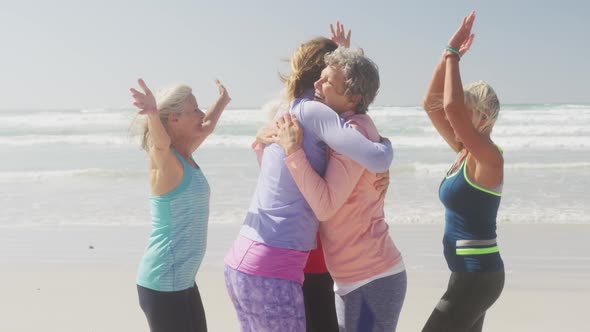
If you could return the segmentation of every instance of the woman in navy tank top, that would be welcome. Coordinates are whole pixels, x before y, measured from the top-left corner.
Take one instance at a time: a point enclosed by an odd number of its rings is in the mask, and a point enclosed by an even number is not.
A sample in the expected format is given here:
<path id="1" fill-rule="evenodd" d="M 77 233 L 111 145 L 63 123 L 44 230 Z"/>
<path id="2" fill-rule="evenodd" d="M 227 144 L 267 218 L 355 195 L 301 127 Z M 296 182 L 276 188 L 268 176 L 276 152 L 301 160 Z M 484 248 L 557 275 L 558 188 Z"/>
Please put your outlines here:
<path id="1" fill-rule="evenodd" d="M 503 169 L 504 163 L 501 149 L 494 144 L 490 137 L 491 131 L 499 113 L 499 101 L 493 89 L 485 82 L 477 82 L 463 88 L 459 68 L 459 60 L 469 49 L 474 39 L 471 31 L 475 18 L 475 12 L 464 18 L 459 28 L 451 38 L 436 67 L 423 105 L 433 125 L 458 156 L 440 185 L 439 196 L 445 208 L 444 255 L 451 272 L 448 288 L 425 324 L 423 331 L 481 331 L 486 311 L 500 296 L 504 283 L 504 268 L 496 240 L 496 217 L 500 202 L 503 179 Z"/>

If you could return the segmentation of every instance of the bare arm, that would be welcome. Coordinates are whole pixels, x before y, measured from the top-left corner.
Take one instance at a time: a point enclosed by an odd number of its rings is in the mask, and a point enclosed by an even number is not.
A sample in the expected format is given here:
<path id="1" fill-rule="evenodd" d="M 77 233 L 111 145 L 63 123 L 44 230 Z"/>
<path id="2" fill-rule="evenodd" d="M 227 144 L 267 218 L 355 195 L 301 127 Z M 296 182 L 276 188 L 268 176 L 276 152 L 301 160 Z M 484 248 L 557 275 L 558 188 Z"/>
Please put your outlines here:
<path id="1" fill-rule="evenodd" d="M 425 97 L 423 103 L 423 107 L 432 123 L 435 128 L 442 137 L 455 152 L 459 152 L 463 147 L 461 143 L 456 140 L 454 131 L 446 117 L 443 108 L 443 102 L 444 84 L 446 63 L 444 57 L 441 57 L 434 70 L 433 76 L 431 80 Z"/>
<path id="2" fill-rule="evenodd" d="M 428 87 L 426 95 L 423 102 L 423 106 L 432 123 L 436 129 L 443 138 L 456 153 L 463 149 L 463 143 L 456 141 L 455 133 L 444 112 L 443 99 L 445 88 L 446 64 L 446 58 L 447 52 L 444 52 L 435 68 L 432 78 Z M 474 34 L 469 34 L 468 38 L 464 40 L 458 49 L 462 57 L 469 49 L 474 41 Z"/>
<path id="3" fill-rule="evenodd" d="M 218 80 L 214 80 L 219 90 L 219 96 L 217 100 L 206 112 L 202 123 L 203 135 L 200 137 L 192 144 L 191 149 L 194 152 L 214 130 L 221 115 L 225 108 L 229 103 L 231 99 L 228 94 L 226 89 Z"/>
<path id="4" fill-rule="evenodd" d="M 503 160 L 501 154 L 488 136 L 481 133 L 474 127 L 466 105 L 464 99 L 464 93 L 461 80 L 459 66 L 459 56 L 447 53 L 445 56 L 445 72 L 446 70 L 444 85 L 444 111 L 454 131 L 465 147 L 477 161 L 489 167 L 503 167 Z M 471 30 L 476 14 L 472 12 L 469 16 L 464 19 L 461 25 L 449 42 L 449 46 L 456 47 L 462 44 L 471 37 Z"/>
<path id="5" fill-rule="evenodd" d="M 162 123 L 158 112 L 154 95 L 142 79 L 138 79 L 138 83 L 143 93 L 133 88 L 130 89 L 134 102 L 133 104 L 140 109 L 139 113 L 147 115 L 148 129 L 153 143 L 148 152 L 157 170 L 163 173 L 167 173 L 169 169 L 176 170 L 178 164 L 174 155 L 170 149 L 171 140 Z"/>
<path id="6" fill-rule="evenodd" d="M 447 73 L 445 79 L 444 110 L 451 125 L 454 129 L 457 136 L 464 146 L 476 160 L 488 166 L 499 167 L 503 166 L 503 160 L 499 151 L 487 135 L 480 134 L 474 126 L 464 103 L 464 95 L 459 70 L 459 66 L 458 57 L 447 57 L 446 64 Z"/>
<path id="7" fill-rule="evenodd" d="M 231 100 L 225 87 L 221 84 L 219 80 L 214 80 L 219 90 L 219 97 L 215 103 L 208 109 L 203 120 L 203 128 L 208 136 L 210 134 L 213 132 L 222 113 Z"/>

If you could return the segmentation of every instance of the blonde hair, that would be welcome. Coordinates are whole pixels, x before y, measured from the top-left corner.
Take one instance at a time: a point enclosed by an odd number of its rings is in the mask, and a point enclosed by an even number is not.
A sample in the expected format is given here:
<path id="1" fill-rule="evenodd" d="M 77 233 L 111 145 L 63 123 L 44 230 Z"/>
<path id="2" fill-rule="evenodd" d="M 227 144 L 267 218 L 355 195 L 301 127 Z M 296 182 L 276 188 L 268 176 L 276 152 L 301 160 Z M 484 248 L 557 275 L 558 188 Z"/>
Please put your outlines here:
<path id="1" fill-rule="evenodd" d="M 168 132 L 168 120 L 169 114 L 179 114 L 183 112 L 183 105 L 192 93 L 191 87 L 183 84 L 178 84 L 158 91 L 156 95 L 156 100 L 160 120 Z M 146 119 L 143 116 L 139 125 L 139 134 L 141 138 L 141 148 L 148 152 L 152 145 L 151 137 Z"/>
<path id="2" fill-rule="evenodd" d="M 474 125 L 479 132 L 486 133 L 490 132 L 498 117 L 500 108 L 500 103 L 496 94 L 490 85 L 483 81 L 478 81 L 468 85 L 464 89 L 464 94 L 465 104 L 472 109 L 473 113 L 472 121 Z M 480 124 L 484 116 L 485 118 L 484 122 Z"/>
<path id="3" fill-rule="evenodd" d="M 300 96 L 307 90 L 313 88 L 313 84 L 320 78 L 321 72 L 326 66 L 324 59 L 325 55 L 337 49 L 338 45 L 330 39 L 322 37 L 318 37 L 300 45 L 293 55 L 290 61 L 291 74 L 287 75 L 280 75 L 280 79 L 286 86 L 285 98 L 288 103 L 292 100 Z"/>
<path id="4" fill-rule="evenodd" d="M 263 105 L 261 109 L 268 119 L 270 121 L 274 120 L 277 115 L 280 111 L 281 115 L 285 109 L 287 105 L 285 103 L 286 97 L 285 99 L 284 94 L 281 94 L 281 95 L 274 98 L 268 101 Z"/>

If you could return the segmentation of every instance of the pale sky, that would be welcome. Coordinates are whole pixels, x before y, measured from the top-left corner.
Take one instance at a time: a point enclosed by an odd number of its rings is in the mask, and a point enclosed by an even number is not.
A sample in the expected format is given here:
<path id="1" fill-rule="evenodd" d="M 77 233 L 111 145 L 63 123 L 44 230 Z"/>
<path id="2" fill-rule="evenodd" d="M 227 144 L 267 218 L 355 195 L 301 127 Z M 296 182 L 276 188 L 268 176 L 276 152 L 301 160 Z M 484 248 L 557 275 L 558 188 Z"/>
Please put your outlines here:
<path id="1" fill-rule="evenodd" d="M 382 85 L 374 105 L 419 105 L 438 56 L 464 15 L 474 8 L 477 14 L 474 30 L 476 37 L 472 50 L 460 61 L 464 83 L 482 78 L 494 87 L 503 103 L 590 103 L 590 2 L 583 0 L 506 0 L 484 1 L 451 0 L 443 1 L 432 0 L 334 1 L 140 0 L 0 0 L 0 109 L 62 109 L 131 107 L 128 88 L 134 86 L 136 78 L 143 77 L 154 89 L 178 82 L 185 82 L 192 86 L 200 105 L 207 107 L 216 97 L 217 92 L 212 82 L 217 77 L 225 83 L 232 97 L 230 108 L 259 107 L 281 89 L 277 73 L 288 69 L 281 59 L 288 58 L 300 43 L 315 36 L 328 35 L 328 25 L 339 18 L 352 31 L 352 47 L 360 47 L 379 65 Z"/>

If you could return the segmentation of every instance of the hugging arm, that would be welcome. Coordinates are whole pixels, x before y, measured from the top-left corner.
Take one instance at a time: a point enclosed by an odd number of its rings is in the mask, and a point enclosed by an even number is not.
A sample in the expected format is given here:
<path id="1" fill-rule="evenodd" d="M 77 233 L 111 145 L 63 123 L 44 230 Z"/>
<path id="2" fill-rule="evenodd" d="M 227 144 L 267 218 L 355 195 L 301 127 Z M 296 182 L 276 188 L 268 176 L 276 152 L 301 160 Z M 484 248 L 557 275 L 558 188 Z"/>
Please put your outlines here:
<path id="1" fill-rule="evenodd" d="M 315 214 L 319 221 L 325 221 L 329 219 L 341 208 L 353 191 L 363 173 L 365 168 L 344 155 L 331 151 L 324 177 L 320 176 L 311 166 L 301 146 L 303 139 L 303 131 L 295 116 L 285 116 L 283 120 L 279 120 L 279 143 L 287 155 L 284 161 L 296 184 Z"/>
<path id="2" fill-rule="evenodd" d="M 344 123 L 338 114 L 325 105 L 318 102 L 306 102 L 302 107 L 300 121 L 305 130 L 314 135 L 324 142 L 335 151 L 349 157 L 369 170 L 376 173 L 384 172 L 389 169 L 393 159 L 393 149 L 391 143 L 388 139 L 383 138 L 381 142 L 372 142 L 352 127 Z"/>
<path id="3" fill-rule="evenodd" d="M 325 221 L 332 217 L 342 206 L 346 201 L 356 186 L 365 168 L 344 155 L 334 152 L 330 154 L 326 171 L 323 178 L 312 168 L 307 159 L 303 149 L 300 149 L 285 158 L 285 162 L 293 178 L 299 189 L 314 212 L 319 221 Z"/>

